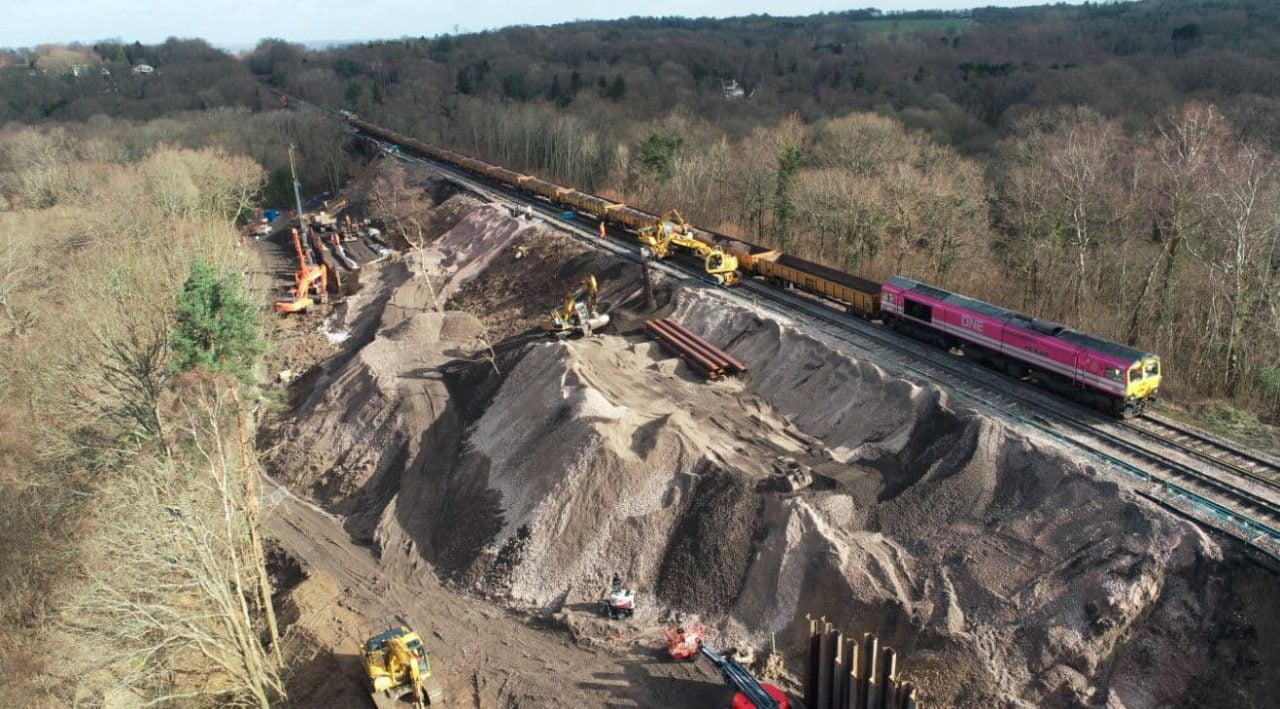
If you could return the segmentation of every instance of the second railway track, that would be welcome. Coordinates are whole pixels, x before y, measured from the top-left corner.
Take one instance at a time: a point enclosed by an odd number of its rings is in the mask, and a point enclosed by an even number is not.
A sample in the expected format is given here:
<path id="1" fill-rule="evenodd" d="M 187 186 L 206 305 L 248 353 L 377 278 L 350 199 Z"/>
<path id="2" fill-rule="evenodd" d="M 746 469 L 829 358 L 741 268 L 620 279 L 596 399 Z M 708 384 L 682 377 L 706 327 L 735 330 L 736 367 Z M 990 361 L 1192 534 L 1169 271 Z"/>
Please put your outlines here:
<path id="1" fill-rule="evenodd" d="M 1150 415 L 1122 422 L 1124 426 L 1156 439 L 1191 456 L 1230 471 L 1263 487 L 1280 491 L 1280 463 L 1263 455 L 1249 451 L 1198 430 L 1159 416 Z"/>

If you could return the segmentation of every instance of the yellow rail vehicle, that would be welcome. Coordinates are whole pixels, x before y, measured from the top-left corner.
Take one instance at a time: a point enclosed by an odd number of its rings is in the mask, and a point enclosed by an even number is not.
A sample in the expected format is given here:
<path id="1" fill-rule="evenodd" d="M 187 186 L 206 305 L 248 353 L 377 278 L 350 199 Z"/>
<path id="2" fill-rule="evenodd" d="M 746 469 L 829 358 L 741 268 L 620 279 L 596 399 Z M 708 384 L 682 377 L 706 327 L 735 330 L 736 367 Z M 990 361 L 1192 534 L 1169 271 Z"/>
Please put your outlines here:
<path id="1" fill-rule="evenodd" d="M 881 284 L 773 250 L 762 249 L 754 252 L 735 252 L 745 272 L 762 277 L 770 282 L 785 288 L 802 290 L 843 303 L 849 312 L 864 318 L 871 318 L 879 315 Z"/>

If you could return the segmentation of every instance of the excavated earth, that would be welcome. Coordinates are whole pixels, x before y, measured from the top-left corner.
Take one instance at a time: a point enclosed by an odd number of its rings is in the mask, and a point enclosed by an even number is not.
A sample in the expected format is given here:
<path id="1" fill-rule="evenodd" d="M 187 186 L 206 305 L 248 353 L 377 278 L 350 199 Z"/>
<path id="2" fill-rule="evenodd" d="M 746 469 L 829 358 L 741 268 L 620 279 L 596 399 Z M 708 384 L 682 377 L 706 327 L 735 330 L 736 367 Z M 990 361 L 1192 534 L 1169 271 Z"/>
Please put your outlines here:
<path id="1" fill-rule="evenodd" d="M 639 268 L 590 250 L 544 225 L 514 219 L 497 207 L 481 205 L 440 235 L 421 259 L 391 261 L 362 276 L 365 287 L 324 324 L 347 338 L 291 386 L 288 410 L 262 433 L 276 481 L 319 506 L 291 512 L 346 528 L 324 545 L 301 521 L 279 522 L 277 534 L 310 575 L 291 590 L 294 633 L 319 648 L 351 643 L 380 587 L 434 627 L 444 611 L 451 622 L 531 643 L 520 661 L 439 629 L 427 641 L 452 658 L 442 669 L 456 694 L 523 707 L 554 704 L 557 674 L 575 671 L 540 654 L 644 664 L 649 673 L 623 672 L 627 703 L 705 706 L 728 701 L 708 671 L 661 677 L 660 630 L 677 618 L 697 614 L 712 630 L 715 645 L 764 647 L 774 633 L 793 680 L 801 673 L 806 614 L 824 617 L 849 632 L 871 631 L 899 652 L 899 666 L 932 705 L 1079 706 L 1264 705 L 1280 688 L 1272 668 L 1280 657 L 1274 573 L 1246 559 L 1240 549 L 1169 513 L 1057 446 L 951 400 L 943 390 L 902 379 L 790 324 L 730 303 L 708 286 L 664 279 L 657 284 L 659 310 L 643 313 Z M 671 315 L 750 365 L 743 376 L 707 384 L 643 335 L 640 323 L 653 315 Z M 601 336 L 560 341 L 540 334 L 533 323 L 587 273 L 596 273 L 614 322 Z M 300 702 L 326 696 L 341 704 L 361 700 L 349 661 L 339 673 L 323 662 L 304 679 Z M 593 609 L 615 572 L 637 589 L 641 610 L 629 622 L 603 623 Z M 783 455 L 815 470 L 812 486 L 786 492 L 771 471 Z M 342 547 L 346 559 L 365 554 L 357 544 L 373 549 L 348 576 L 307 557 Z M 602 706 L 621 696 L 578 682 L 577 703 Z M 493 680 L 526 660 L 532 667 L 521 682 Z M 495 614 L 481 618 L 468 602 Z"/>

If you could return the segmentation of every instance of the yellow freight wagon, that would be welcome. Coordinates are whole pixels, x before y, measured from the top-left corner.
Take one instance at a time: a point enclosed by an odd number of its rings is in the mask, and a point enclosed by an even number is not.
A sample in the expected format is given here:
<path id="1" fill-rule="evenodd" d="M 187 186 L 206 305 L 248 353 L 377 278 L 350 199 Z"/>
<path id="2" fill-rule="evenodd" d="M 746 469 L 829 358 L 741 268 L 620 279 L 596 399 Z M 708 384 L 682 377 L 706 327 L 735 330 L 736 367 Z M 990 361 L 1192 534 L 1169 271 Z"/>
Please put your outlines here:
<path id="1" fill-rule="evenodd" d="M 865 318 L 876 317 L 879 312 L 881 285 L 877 282 L 865 279 L 773 250 L 765 250 L 744 254 L 736 251 L 742 270 L 763 277 L 767 280 L 785 287 L 796 288 L 844 303 L 850 312 Z"/>

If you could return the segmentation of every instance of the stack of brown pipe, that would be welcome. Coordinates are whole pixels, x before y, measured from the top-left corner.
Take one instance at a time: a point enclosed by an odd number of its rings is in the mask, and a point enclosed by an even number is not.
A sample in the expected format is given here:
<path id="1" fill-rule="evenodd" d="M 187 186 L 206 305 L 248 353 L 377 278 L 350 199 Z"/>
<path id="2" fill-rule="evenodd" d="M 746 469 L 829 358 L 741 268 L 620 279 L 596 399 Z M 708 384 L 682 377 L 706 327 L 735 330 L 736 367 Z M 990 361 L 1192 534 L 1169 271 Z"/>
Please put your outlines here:
<path id="1" fill-rule="evenodd" d="M 687 364 L 691 369 L 710 380 L 747 371 L 746 365 L 691 331 L 672 318 L 661 318 L 645 322 L 646 331 Z"/>

